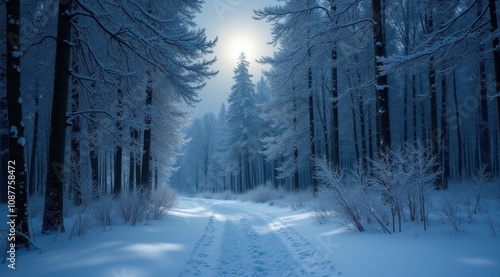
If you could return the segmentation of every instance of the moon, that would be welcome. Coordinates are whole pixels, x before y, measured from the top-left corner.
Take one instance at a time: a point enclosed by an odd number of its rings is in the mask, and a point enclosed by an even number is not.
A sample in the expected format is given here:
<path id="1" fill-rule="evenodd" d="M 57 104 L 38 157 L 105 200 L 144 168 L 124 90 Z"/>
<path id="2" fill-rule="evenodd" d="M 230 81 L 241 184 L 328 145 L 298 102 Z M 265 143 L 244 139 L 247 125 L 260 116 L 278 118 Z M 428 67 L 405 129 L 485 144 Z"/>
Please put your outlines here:
<path id="1" fill-rule="evenodd" d="M 256 56 L 254 43 L 251 38 L 247 36 L 242 35 L 232 39 L 230 43 L 230 48 L 231 60 L 232 60 L 236 61 L 242 52 L 245 53 L 246 57 L 247 57 L 247 61 L 254 61 L 255 56 L 255 54 Z"/>

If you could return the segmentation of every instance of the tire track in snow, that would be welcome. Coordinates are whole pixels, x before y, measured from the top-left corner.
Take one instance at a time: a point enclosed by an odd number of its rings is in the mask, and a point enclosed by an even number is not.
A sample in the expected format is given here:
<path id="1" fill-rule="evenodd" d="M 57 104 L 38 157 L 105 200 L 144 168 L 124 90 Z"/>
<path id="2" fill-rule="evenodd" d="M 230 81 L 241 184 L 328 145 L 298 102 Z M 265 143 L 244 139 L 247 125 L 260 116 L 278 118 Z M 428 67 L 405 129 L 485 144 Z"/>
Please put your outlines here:
<path id="1" fill-rule="evenodd" d="M 217 218 L 216 220 L 217 215 L 212 214 L 206 227 L 203 234 L 195 245 L 189 259 L 186 263 L 186 268 L 178 276 L 207 276 L 207 273 L 209 276 L 213 275 L 208 272 L 213 272 L 213 268 L 214 258 L 212 254 L 218 252 L 217 243 L 214 241 L 220 240 L 220 233 L 221 229 L 220 227 L 221 223 Z"/>
<path id="2" fill-rule="evenodd" d="M 285 245 L 282 242 L 272 231 L 264 220 L 244 210 L 236 208 L 229 208 L 223 205 L 215 205 L 211 208 L 217 213 L 227 215 L 222 236 L 220 254 L 216 271 L 216 276 L 304 276 L 306 273 L 299 264 L 295 261 Z"/>
<path id="3" fill-rule="evenodd" d="M 295 260 L 299 261 L 307 276 L 320 276 L 324 277 L 333 276 L 335 272 L 335 267 L 333 263 L 326 254 L 326 256 L 306 239 L 283 221 L 272 214 L 262 211 L 256 210 L 251 208 L 238 206 L 229 204 L 225 204 L 225 206 L 243 209 L 254 215 L 265 219 L 264 221 L 268 223 L 268 227 L 278 236 L 289 249 Z M 337 272 L 340 276 L 341 272 Z"/>
<path id="4" fill-rule="evenodd" d="M 335 269 L 332 262 L 321 255 L 315 247 L 283 221 L 268 213 L 247 208 L 223 203 L 209 205 L 205 202 L 200 202 L 201 205 L 206 206 L 213 211 L 203 234 L 196 244 L 184 269 L 178 276 L 313 276 L 333 276 Z"/>

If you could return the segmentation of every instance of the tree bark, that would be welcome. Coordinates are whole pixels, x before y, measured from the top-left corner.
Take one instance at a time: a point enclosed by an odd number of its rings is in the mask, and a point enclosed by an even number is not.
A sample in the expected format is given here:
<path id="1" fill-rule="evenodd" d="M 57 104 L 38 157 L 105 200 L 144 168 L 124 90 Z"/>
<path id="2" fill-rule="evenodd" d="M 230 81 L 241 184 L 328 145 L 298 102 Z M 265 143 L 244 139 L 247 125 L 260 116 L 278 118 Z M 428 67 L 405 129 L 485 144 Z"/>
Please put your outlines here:
<path id="1" fill-rule="evenodd" d="M 81 122 L 80 117 L 76 116 L 71 119 L 70 140 L 71 154 L 70 152 L 71 185 L 70 185 L 73 196 L 73 203 L 78 206 L 82 204 L 82 197 L 80 183 L 80 179 L 81 173 L 80 168 L 81 164 L 80 139 L 79 135 L 80 133 L 80 126 Z M 72 83 L 71 106 L 71 112 L 73 113 L 78 111 L 80 105 L 79 92 L 79 82 L 77 78 L 73 76 Z M 78 72 L 79 70 L 79 64 L 78 55 L 74 54 L 72 58 L 72 64 L 73 71 Z"/>
<path id="2" fill-rule="evenodd" d="M 449 160 L 449 139 L 448 134 L 447 111 L 447 76 L 442 73 L 441 76 L 441 91 L 442 95 L 441 110 L 441 143 L 442 171 L 443 169 L 441 188 L 444 189 L 448 189 L 448 182 L 450 169 Z"/>
<path id="3" fill-rule="evenodd" d="M 386 57 L 385 25 L 385 20 L 384 16 L 385 10 L 382 5 L 382 0 L 372 0 L 372 10 L 374 25 L 373 24 L 374 32 L 374 44 L 375 66 L 376 90 L 376 97 L 377 109 L 376 113 L 377 117 L 377 131 L 379 139 L 377 143 L 378 154 L 391 149 L 391 136 L 389 110 L 389 90 L 387 81 L 388 77 L 382 70 L 383 63 L 381 59 Z"/>
<path id="4" fill-rule="evenodd" d="M 316 168 L 315 163 L 316 165 L 315 156 L 316 148 L 315 141 L 315 137 L 314 114 L 314 104 L 313 100 L 312 79 L 312 70 L 309 66 L 308 73 L 308 81 L 309 95 L 308 108 L 309 112 L 310 142 L 310 149 L 311 153 L 310 160 L 311 180 L 311 184 L 313 195 L 316 195 L 318 190 L 317 184 L 317 180 L 314 175 Z"/>
<path id="5" fill-rule="evenodd" d="M 66 120 L 68 96 L 69 75 L 71 45 L 67 42 L 71 42 L 71 13 L 73 0 L 59 1 L 57 32 L 56 60 L 55 65 L 54 88 L 51 115 L 51 125 L 48 163 L 44 212 L 42 233 L 59 232 L 64 232 L 63 215 L 63 189 L 64 167 L 64 158 L 66 134 Z"/>
<path id="6" fill-rule="evenodd" d="M 91 171 L 92 193 L 92 199 L 98 199 L 101 193 L 99 187 L 100 187 L 99 180 L 99 156 L 96 139 L 97 135 L 97 128 L 95 122 L 97 119 L 94 113 L 90 114 L 90 119 L 88 123 L 89 135 L 90 139 L 89 144 L 89 149 L 90 167 Z"/>
<path id="7" fill-rule="evenodd" d="M 494 63 L 495 81 L 496 79 L 495 86 L 495 92 L 497 103 L 497 112 L 499 128 L 500 130 L 500 50 L 499 45 L 500 39 L 497 37 L 495 37 L 492 42 L 494 59 Z M 493 33 L 497 31 L 498 27 L 497 13 L 496 4 L 496 0 L 489 0 L 490 21 L 491 27 L 491 32 Z"/>
<path id="8" fill-rule="evenodd" d="M 115 197 L 119 197 L 122 187 L 122 163 L 123 149 L 120 141 L 118 141 L 115 150 L 114 172 L 114 176 L 113 193 Z M 117 135 L 121 140 L 123 131 L 122 114 L 122 110 L 123 92 L 120 87 L 117 91 L 117 121 L 116 125 L 117 131 Z"/>
<path id="9" fill-rule="evenodd" d="M 38 138 L 39 113 L 38 108 L 39 110 L 39 100 L 40 96 L 38 95 L 38 91 L 36 91 L 35 100 L 35 112 L 34 117 L 33 132 L 31 152 L 29 171 L 29 181 L 28 185 L 29 189 L 29 196 L 33 196 L 35 192 L 35 169 L 37 148 Z"/>
<path id="10" fill-rule="evenodd" d="M 462 140 L 460 117 L 458 108 L 457 93 L 456 78 L 456 74 L 454 70 L 453 72 L 453 84 L 455 112 L 456 121 L 457 141 L 458 154 L 457 169 L 457 177 L 460 178 L 463 176 L 462 168 L 463 162 L 463 147 Z"/>
<path id="11" fill-rule="evenodd" d="M 7 111 L 7 88 L 5 82 L 0 82 L 0 163 L 1 167 L 7 166 L 9 158 L 8 147 L 9 149 L 9 133 L 8 131 L 9 127 Z M 0 45 L 1 43 L 0 52 L 0 80 L 6 80 L 6 67 L 7 49 L 9 41 L 6 29 L 8 21 L 6 20 L 0 23 Z M 7 193 L 8 185 L 6 180 L 8 175 L 4 170 L 0 170 L 0 203 L 8 203 Z M 0 5 L 0 14 L 6 14 L 6 9 L 5 5 Z"/>
<path id="12" fill-rule="evenodd" d="M 146 191 L 150 191 L 152 187 L 151 172 L 150 173 L 151 145 L 151 115 L 149 110 L 147 115 L 146 113 L 144 134 L 143 145 L 142 171 L 141 176 L 141 189 Z M 152 88 L 149 83 L 146 89 L 146 108 L 150 109 L 152 105 Z M 147 78 L 150 78 L 149 74 Z"/>
<path id="13" fill-rule="evenodd" d="M 15 196 L 13 204 L 8 202 L 9 214 L 6 216 L 11 220 L 15 221 L 16 232 L 23 234 L 22 236 L 16 235 L 15 240 L 16 248 L 30 248 L 30 235 L 28 221 L 27 180 L 27 176 L 24 153 L 25 147 L 24 128 L 22 110 L 20 62 L 20 42 L 19 38 L 20 32 L 20 1 L 11 0 L 6 2 L 7 35 L 8 39 L 7 44 L 7 61 L 6 65 L 7 81 L 7 102 L 9 133 L 9 161 L 4 165 L 7 170 L 7 182 L 8 200 L 11 201 L 11 197 Z"/>

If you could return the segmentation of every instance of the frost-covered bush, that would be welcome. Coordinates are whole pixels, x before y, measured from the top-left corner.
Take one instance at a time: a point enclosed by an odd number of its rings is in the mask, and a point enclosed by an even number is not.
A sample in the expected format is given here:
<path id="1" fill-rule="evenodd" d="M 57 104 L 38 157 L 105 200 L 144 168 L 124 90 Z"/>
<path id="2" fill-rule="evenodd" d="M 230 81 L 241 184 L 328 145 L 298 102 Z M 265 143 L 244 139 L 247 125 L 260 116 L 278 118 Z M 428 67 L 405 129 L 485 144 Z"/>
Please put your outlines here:
<path id="1" fill-rule="evenodd" d="M 335 170 L 325 161 L 317 161 L 317 178 L 321 181 L 324 188 L 322 193 L 328 195 L 332 202 L 332 209 L 349 222 L 353 224 L 359 231 L 364 231 L 367 224 L 374 222 L 385 232 L 390 233 L 402 230 L 402 224 L 407 212 L 411 221 L 421 219 L 424 224 L 424 229 L 427 228 L 427 222 L 428 206 L 427 195 L 433 188 L 433 183 L 438 173 L 432 170 L 437 160 L 421 143 L 406 144 L 403 148 L 390 152 L 381 153 L 377 160 L 371 161 L 371 174 L 367 174 L 366 170 L 361 166 L 357 166 L 352 169 L 343 172 Z M 322 221 L 325 216 L 325 205 L 317 204 L 314 208 L 317 215 Z M 391 224 L 391 228 L 387 227 Z"/>
<path id="2" fill-rule="evenodd" d="M 368 179 L 369 186 L 381 192 L 381 196 L 384 204 L 389 207 L 390 211 L 392 227 L 392 232 L 396 232 L 396 222 L 398 226 L 397 230 L 401 233 L 402 227 L 402 219 L 407 211 L 411 222 L 420 218 L 426 230 L 427 226 L 427 211 L 428 207 L 427 198 L 429 192 L 432 191 L 434 181 L 440 173 L 433 170 L 434 165 L 437 163 L 437 157 L 431 155 L 430 149 L 426 148 L 423 144 L 417 142 L 407 144 L 403 147 L 394 151 L 381 153 L 377 161 L 372 161 L 374 175 Z"/>
<path id="3" fill-rule="evenodd" d="M 142 191 L 136 190 L 132 192 L 122 192 L 117 202 L 118 210 L 118 214 L 125 223 L 130 223 L 132 226 L 143 221 L 148 221 L 151 219 L 157 220 L 162 218 L 168 210 L 169 210 L 176 204 L 176 193 L 174 189 L 168 186 L 166 186 L 150 191 Z"/>
<path id="4" fill-rule="evenodd" d="M 246 197 L 251 201 L 255 202 L 256 203 L 268 203 L 273 204 L 272 200 L 273 201 L 279 199 L 283 199 L 285 196 L 285 191 L 281 188 L 274 188 L 270 182 L 264 185 L 258 186 L 255 188 L 251 190 L 246 193 Z"/>
<path id="5" fill-rule="evenodd" d="M 326 193 L 323 193 L 324 192 L 320 190 L 318 196 L 318 197 L 314 203 L 312 204 L 311 209 L 312 210 L 311 215 L 316 222 L 320 224 L 324 224 L 324 223 L 328 222 L 334 213 L 334 209 L 330 198 L 330 194 Z"/>
<path id="6" fill-rule="evenodd" d="M 148 218 L 148 212 L 147 197 L 146 193 L 142 192 L 138 190 L 132 192 L 126 191 L 122 192 L 122 193 L 118 199 L 118 214 L 125 223 L 130 223 L 132 226 Z"/>
<path id="7" fill-rule="evenodd" d="M 115 206 L 115 202 L 111 196 L 103 196 L 96 201 L 91 204 L 91 213 L 93 217 L 97 224 L 101 226 L 105 229 L 110 226 L 114 225 L 116 220 Z"/>
<path id="8" fill-rule="evenodd" d="M 148 212 L 152 219 L 157 220 L 161 219 L 165 215 L 167 211 L 171 210 L 174 206 L 176 202 L 176 198 L 177 198 L 175 190 L 169 186 L 163 186 L 159 188 L 152 191 L 149 201 Z"/>
<path id="9" fill-rule="evenodd" d="M 293 210 L 298 210 L 304 208 L 309 205 L 309 203 L 313 201 L 313 197 L 309 190 L 306 192 L 295 192 L 287 193 L 285 196 L 284 201 L 286 206 L 291 208 Z"/>
<path id="10" fill-rule="evenodd" d="M 71 229 L 70 232 L 69 236 L 70 240 L 73 236 L 82 236 L 90 230 L 93 226 L 93 219 L 91 215 L 89 213 L 87 208 L 83 206 L 83 208 L 78 209 L 76 216 Z"/>
<path id="11" fill-rule="evenodd" d="M 437 214 L 439 218 L 442 222 L 450 225 L 455 232 L 466 232 L 466 215 L 463 210 L 463 206 L 464 202 L 460 198 L 450 194 L 446 194 L 441 197 L 437 206 Z"/>
<path id="12" fill-rule="evenodd" d="M 317 161 L 317 178 L 322 182 L 323 186 L 322 192 L 332 204 L 332 209 L 336 211 L 339 215 L 354 225 L 356 229 L 363 233 L 365 229 L 362 222 L 363 215 L 359 201 L 359 197 L 363 192 L 361 188 L 361 184 L 354 183 L 352 184 L 347 184 L 344 174 L 340 171 L 333 169 L 330 163 L 324 160 Z M 325 214 L 322 210 L 328 207 L 323 204 L 319 203 L 318 210 L 320 218 L 323 218 Z"/>

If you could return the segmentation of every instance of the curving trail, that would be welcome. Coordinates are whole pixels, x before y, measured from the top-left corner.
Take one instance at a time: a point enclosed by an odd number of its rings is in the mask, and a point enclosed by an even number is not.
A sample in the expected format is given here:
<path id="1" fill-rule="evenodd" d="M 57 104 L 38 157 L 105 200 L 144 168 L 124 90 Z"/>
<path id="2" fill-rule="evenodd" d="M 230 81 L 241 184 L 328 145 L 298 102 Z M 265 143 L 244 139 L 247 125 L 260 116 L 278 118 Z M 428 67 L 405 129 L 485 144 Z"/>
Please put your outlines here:
<path id="1" fill-rule="evenodd" d="M 211 210 L 212 214 L 202 236 L 196 244 L 184 269 L 178 276 L 262 276 L 331 276 L 336 272 L 332 262 L 327 259 L 310 243 L 284 222 L 270 214 L 248 208 L 226 203 L 212 203 L 200 201 L 200 204 Z"/>

